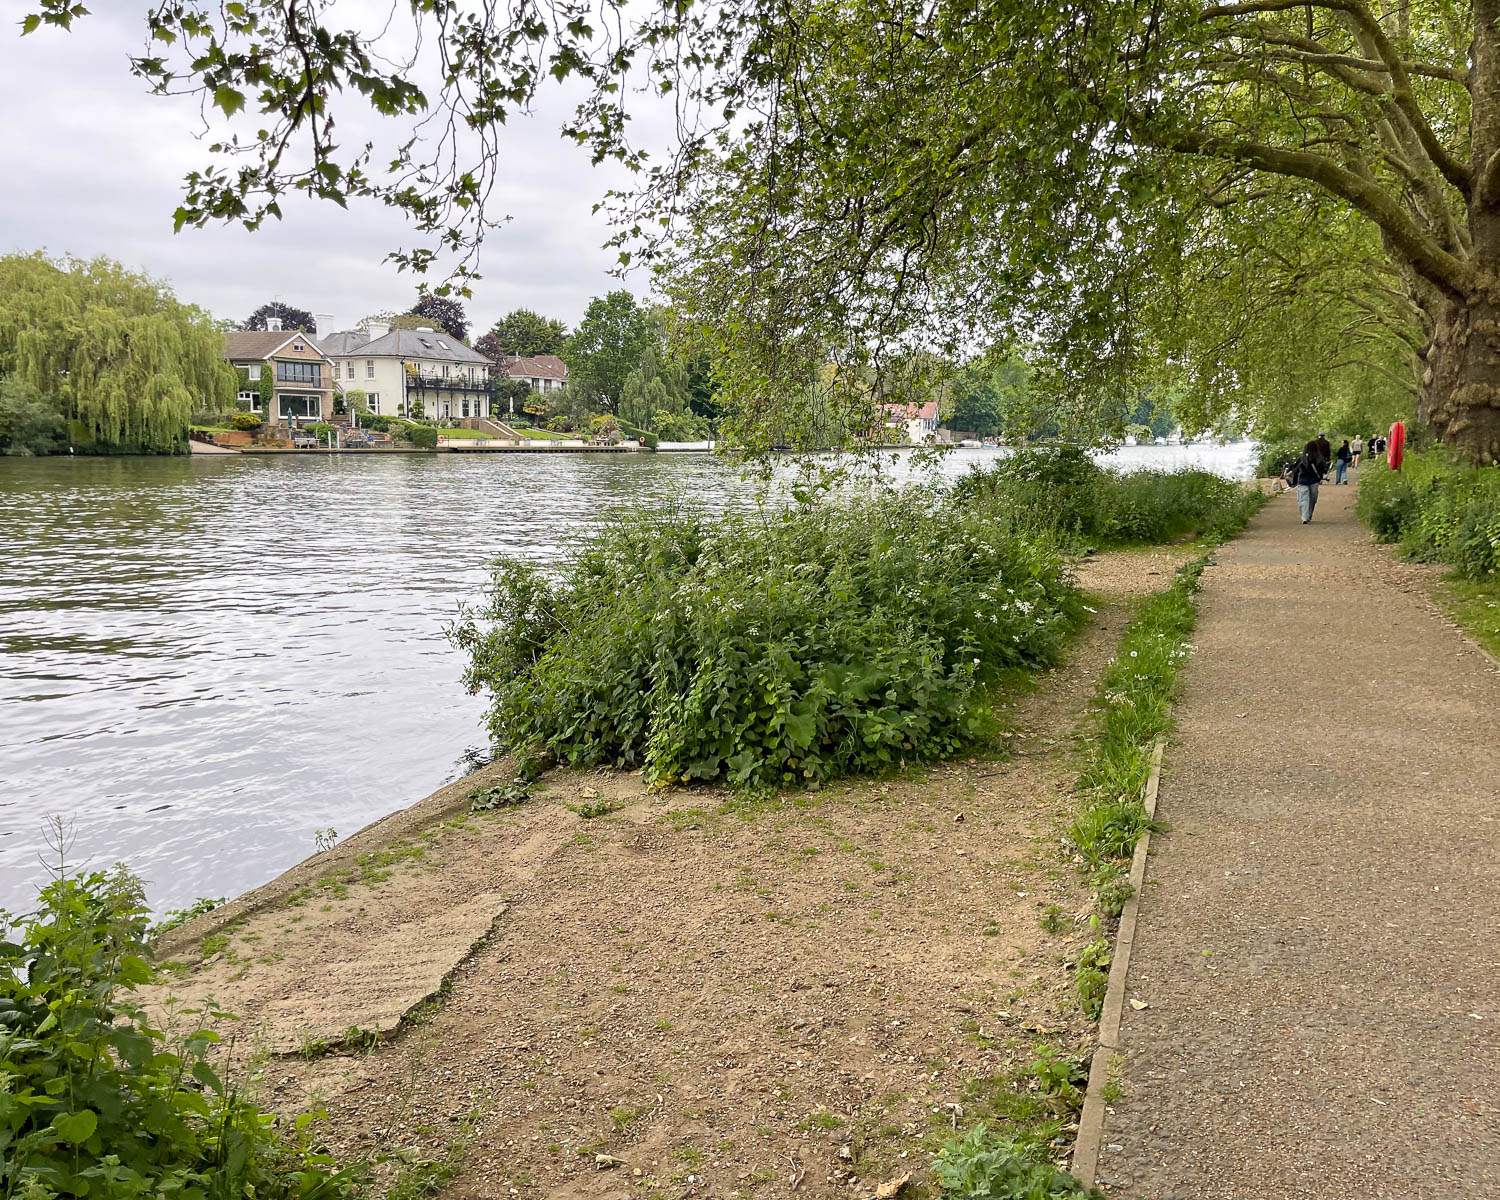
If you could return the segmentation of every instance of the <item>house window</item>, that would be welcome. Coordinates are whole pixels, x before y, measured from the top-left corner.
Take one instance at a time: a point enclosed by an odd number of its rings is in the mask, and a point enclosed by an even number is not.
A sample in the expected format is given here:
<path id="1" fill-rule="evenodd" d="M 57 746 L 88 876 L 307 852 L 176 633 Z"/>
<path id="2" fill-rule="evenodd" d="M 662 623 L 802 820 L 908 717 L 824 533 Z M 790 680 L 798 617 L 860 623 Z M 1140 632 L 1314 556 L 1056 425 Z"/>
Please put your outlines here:
<path id="1" fill-rule="evenodd" d="M 380 398 L 378 392 L 368 392 L 366 395 L 366 401 L 370 412 L 378 414 L 380 411 Z"/>
<path id="2" fill-rule="evenodd" d="M 244 405 L 249 411 L 256 412 L 260 411 L 260 397 L 258 391 L 240 391 L 237 398 L 240 404 Z"/>
<path id="3" fill-rule="evenodd" d="M 463 397 L 461 403 L 461 416 L 467 419 L 470 415 L 470 403 L 468 397 Z"/>
<path id="4" fill-rule="evenodd" d="M 300 352 L 305 350 L 306 348 L 304 344 L 300 342 L 296 342 L 293 346 L 294 351 Z"/>
<path id="5" fill-rule="evenodd" d="M 366 379 L 373 379 L 375 376 L 375 364 L 374 360 L 366 360 Z"/>
<path id="6" fill-rule="evenodd" d="M 444 362 L 442 369 L 443 378 L 449 377 L 450 371 L 450 365 Z"/>
<path id="7" fill-rule="evenodd" d="M 302 362 L 278 360 L 276 366 L 276 379 L 281 382 L 308 383 L 318 387 L 321 382 L 321 365 L 313 362 Z"/>

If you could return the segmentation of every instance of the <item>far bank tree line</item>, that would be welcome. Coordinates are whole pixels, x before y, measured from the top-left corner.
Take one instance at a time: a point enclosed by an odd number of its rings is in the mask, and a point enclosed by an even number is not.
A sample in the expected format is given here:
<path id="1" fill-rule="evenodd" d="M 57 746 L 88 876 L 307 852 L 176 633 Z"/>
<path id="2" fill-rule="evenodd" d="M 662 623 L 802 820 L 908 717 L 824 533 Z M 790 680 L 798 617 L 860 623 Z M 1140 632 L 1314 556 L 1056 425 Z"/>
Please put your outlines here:
<path id="1" fill-rule="evenodd" d="M 107 260 L 50 259 L 40 253 L 0 256 L 0 452 L 13 454 L 82 453 L 180 453 L 191 421 L 234 408 L 242 384 L 222 357 L 223 323 L 203 310 L 177 301 L 165 285 Z M 576 328 L 524 308 L 501 317 L 471 344 L 499 364 L 512 356 L 558 355 L 569 366 L 569 384 L 559 390 L 533 394 L 523 381 L 500 381 L 496 411 L 554 431 L 587 432 L 615 426 L 631 436 L 649 432 L 664 440 L 695 440 L 713 436 L 724 413 L 709 355 L 673 344 L 671 310 L 642 304 L 628 291 L 618 290 L 592 300 Z M 1014 356 L 993 351 L 951 370 L 936 394 L 945 420 L 958 430 L 1017 439 L 1063 433 L 1032 387 L 1033 370 Z M 405 328 L 431 325 L 467 342 L 471 327 L 461 302 L 428 296 L 404 313 L 378 312 L 366 318 Z M 274 317 L 288 330 L 317 331 L 310 311 L 280 302 L 263 305 L 238 325 L 263 330 Z M 1121 428 L 1134 421 L 1171 428 L 1166 399 L 1145 397 L 1116 423 Z M 829 430 L 824 435 L 835 442 L 851 431 Z"/>

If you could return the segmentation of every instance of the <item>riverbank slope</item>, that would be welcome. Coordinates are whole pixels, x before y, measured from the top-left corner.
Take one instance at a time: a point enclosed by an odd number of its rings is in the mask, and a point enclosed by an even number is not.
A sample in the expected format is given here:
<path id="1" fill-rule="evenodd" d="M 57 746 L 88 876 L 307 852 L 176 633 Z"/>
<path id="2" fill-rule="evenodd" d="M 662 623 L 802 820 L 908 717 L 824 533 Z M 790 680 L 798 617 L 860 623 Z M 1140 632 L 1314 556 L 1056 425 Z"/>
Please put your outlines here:
<path id="1" fill-rule="evenodd" d="M 375 1155 L 382 1187 L 424 1172 L 451 1197 L 696 1194 L 855 1195 L 926 1163 L 935 1145 L 978 1118 L 1014 1115 L 1067 1149 L 1074 1102 L 1040 1086 L 1036 1063 L 1073 1062 L 1091 1050 L 1092 1026 L 1078 1006 L 1070 966 L 1090 940 L 1091 897 L 1059 846 L 1076 806 L 1074 742 L 1135 597 L 1167 586 L 1189 547 L 1104 554 L 1084 565 L 1081 581 L 1102 603 L 1066 659 L 1008 714 L 1014 752 L 759 802 L 707 787 L 652 794 L 634 774 L 551 771 L 524 806 L 471 815 L 439 802 L 431 817 L 309 862 L 258 906 L 195 924 L 162 947 L 186 972 L 169 990 L 187 999 L 206 994 L 241 1017 L 238 1034 L 280 1108 L 328 1107 L 330 1145 L 347 1160 Z"/>

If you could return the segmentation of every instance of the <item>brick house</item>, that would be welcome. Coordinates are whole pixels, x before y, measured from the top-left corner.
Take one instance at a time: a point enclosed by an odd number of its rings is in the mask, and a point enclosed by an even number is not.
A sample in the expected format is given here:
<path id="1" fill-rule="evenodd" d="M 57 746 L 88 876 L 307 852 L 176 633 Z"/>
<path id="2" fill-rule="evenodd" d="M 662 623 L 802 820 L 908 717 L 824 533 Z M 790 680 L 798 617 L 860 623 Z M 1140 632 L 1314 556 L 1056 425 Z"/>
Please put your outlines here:
<path id="1" fill-rule="evenodd" d="M 568 373 L 567 365 L 556 355 L 538 355 L 529 357 L 507 356 L 500 360 L 500 371 L 505 377 L 527 383 L 534 393 L 544 393 L 560 389 L 566 384 Z"/>
<path id="2" fill-rule="evenodd" d="M 318 346 L 315 339 L 300 332 L 273 328 L 263 331 L 230 331 L 225 336 L 225 357 L 241 374 L 240 399 L 251 411 L 260 413 L 268 426 L 288 426 L 332 420 L 335 388 L 333 364 Z M 259 386 L 262 366 L 272 367 L 272 395 L 268 410 L 262 404 Z"/>

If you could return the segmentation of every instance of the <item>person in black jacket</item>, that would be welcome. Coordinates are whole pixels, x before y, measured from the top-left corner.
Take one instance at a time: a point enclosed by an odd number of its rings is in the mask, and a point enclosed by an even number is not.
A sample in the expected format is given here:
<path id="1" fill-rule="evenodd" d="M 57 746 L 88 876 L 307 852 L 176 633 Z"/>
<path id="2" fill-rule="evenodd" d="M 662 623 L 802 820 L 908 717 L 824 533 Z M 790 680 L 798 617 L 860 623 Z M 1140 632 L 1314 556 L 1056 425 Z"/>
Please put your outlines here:
<path id="1" fill-rule="evenodd" d="M 1321 477 L 1326 477 L 1332 462 L 1332 448 L 1325 432 L 1320 432 L 1317 438 L 1311 445 L 1315 447 L 1316 455 L 1319 466 Z"/>
<path id="2" fill-rule="evenodd" d="M 1344 439 L 1340 447 L 1335 453 L 1335 485 L 1348 483 L 1347 475 L 1353 455 L 1349 439 Z"/>
<path id="3" fill-rule="evenodd" d="M 1319 486 L 1323 476 L 1316 442 L 1310 441 L 1304 448 L 1303 453 L 1293 468 L 1293 475 L 1296 488 L 1299 512 L 1304 524 L 1309 523 L 1317 502 Z"/>

